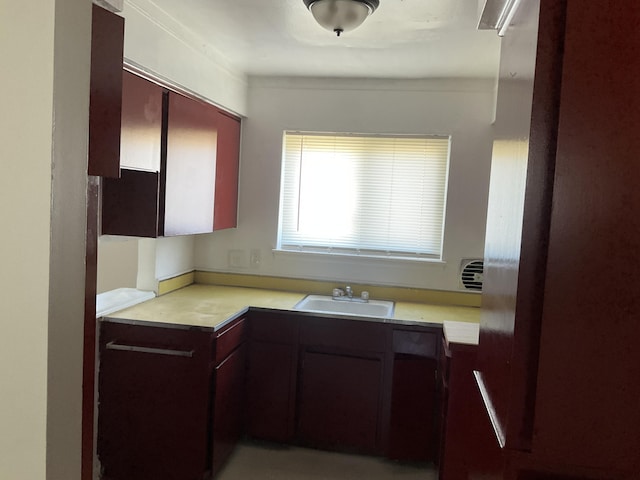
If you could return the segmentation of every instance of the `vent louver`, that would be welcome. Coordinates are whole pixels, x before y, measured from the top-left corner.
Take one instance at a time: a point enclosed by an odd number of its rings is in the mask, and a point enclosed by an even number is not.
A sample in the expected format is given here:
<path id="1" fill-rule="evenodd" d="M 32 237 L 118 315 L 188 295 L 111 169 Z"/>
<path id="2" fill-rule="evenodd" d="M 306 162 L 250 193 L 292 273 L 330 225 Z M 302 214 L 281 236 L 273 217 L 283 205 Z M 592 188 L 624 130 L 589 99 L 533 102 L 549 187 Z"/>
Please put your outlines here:
<path id="1" fill-rule="evenodd" d="M 482 291 L 483 279 L 483 260 L 463 260 L 461 266 L 460 281 L 461 287 L 467 290 Z"/>

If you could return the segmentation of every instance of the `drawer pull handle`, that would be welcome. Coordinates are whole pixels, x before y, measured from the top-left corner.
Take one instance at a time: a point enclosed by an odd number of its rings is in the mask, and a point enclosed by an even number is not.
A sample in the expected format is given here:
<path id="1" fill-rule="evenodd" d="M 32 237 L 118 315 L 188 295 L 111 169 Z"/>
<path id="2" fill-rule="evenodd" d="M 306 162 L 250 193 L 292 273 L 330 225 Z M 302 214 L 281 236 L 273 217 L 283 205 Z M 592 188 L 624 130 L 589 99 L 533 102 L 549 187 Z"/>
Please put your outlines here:
<path id="1" fill-rule="evenodd" d="M 165 349 L 145 347 L 132 345 L 126 345 L 118 344 L 114 341 L 107 343 L 106 349 L 110 350 L 125 351 L 143 353 L 165 355 L 170 356 L 185 357 L 192 358 L 194 352 L 193 350 L 189 351 L 185 351 Z"/>

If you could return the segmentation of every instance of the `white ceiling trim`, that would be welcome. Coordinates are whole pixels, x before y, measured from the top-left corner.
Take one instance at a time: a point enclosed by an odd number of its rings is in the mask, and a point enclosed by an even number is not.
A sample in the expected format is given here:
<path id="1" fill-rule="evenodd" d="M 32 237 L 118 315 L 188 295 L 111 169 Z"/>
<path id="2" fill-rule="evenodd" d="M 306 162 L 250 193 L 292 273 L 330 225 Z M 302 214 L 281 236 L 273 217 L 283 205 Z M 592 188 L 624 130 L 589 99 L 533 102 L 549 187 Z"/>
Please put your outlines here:
<path id="1" fill-rule="evenodd" d="M 213 62 L 222 70 L 229 75 L 236 77 L 239 81 L 246 82 L 246 74 L 232 65 L 227 58 L 215 47 L 204 38 L 196 33 L 191 29 L 177 20 L 167 12 L 150 0 L 125 0 L 125 9 L 128 7 L 135 10 L 159 28 L 163 30 L 180 42 L 197 53 L 203 55 Z"/>

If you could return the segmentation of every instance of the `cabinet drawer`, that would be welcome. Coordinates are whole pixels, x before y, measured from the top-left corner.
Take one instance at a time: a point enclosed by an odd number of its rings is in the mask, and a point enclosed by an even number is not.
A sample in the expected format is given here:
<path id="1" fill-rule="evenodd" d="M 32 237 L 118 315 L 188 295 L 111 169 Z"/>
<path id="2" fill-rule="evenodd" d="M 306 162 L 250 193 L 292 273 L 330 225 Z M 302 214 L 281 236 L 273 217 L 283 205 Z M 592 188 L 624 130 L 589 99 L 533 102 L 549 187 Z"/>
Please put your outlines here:
<path id="1" fill-rule="evenodd" d="M 101 354 L 106 350 L 153 353 L 161 354 L 174 352 L 178 357 L 182 351 L 186 357 L 207 358 L 211 355 L 209 351 L 210 346 L 211 332 L 204 330 L 161 327 L 156 324 L 150 325 L 119 323 L 104 320 L 101 324 L 100 341 Z"/>
<path id="2" fill-rule="evenodd" d="M 298 340 L 298 333 L 299 325 L 296 317 L 280 313 L 260 312 L 251 312 L 250 317 L 250 322 L 249 335 L 252 340 L 271 343 L 291 345 L 297 344 Z"/>
<path id="3" fill-rule="evenodd" d="M 374 352 L 382 352 L 386 350 L 388 329 L 386 325 L 379 323 L 341 319 L 321 318 L 313 318 L 309 317 L 302 321 L 300 332 L 300 341 L 301 345 L 332 347 L 346 349 L 351 349 Z"/>
<path id="4" fill-rule="evenodd" d="M 241 318 L 234 321 L 229 325 L 225 327 L 220 331 L 216 333 L 215 340 L 215 363 L 218 364 L 222 361 L 238 347 L 245 340 L 246 325 L 245 318 Z"/>
<path id="5" fill-rule="evenodd" d="M 437 359 L 439 335 L 433 332 L 429 332 L 405 330 L 393 330 L 393 352 L 413 355 Z"/>

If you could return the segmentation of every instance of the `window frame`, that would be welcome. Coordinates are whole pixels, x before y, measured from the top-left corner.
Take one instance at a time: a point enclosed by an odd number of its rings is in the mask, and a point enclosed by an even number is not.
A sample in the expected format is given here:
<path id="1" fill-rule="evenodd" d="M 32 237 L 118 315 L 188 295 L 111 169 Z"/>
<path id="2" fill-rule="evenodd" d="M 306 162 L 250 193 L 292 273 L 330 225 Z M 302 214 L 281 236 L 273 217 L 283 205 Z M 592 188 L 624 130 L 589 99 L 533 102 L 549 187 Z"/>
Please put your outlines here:
<path id="1" fill-rule="evenodd" d="M 353 258 L 382 259 L 399 261 L 443 263 L 444 248 L 445 244 L 444 240 L 447 214 L 448 192 L 452 145 L 452 136 L 439 134 L 398 134 L 331 132 L 286 130 L 283 132 L 280 193 L 278 211 L 277 240 L 274 252 L 289 254 L 298 254 Z M 441 188 L 442 192 L 441 203 L 442 208 L 441 221 L 439 225 L 439 251 L 435 253 L 411 250 L 403 251 L 352 247 L 344 248 L 327 245 L 322 246 L 287 244 L 283 242 L 283 226 L 285 214 L 284 202 L 285 202 L 286 177 L 287 135 L 297 136 L 358 137 L 370 139 L 410 139 L 447 141 L 446 152 L 443 162 L 444 173 L 438 176 L 442 180 Z M 297 191 L 301 186 L 301 180 L 298 178 Z M 297 212 L 299 213 L 300 205 L 300 200 L 298 200 Z"/>

